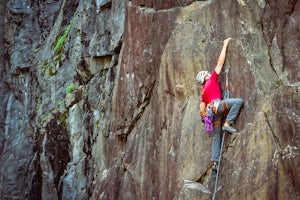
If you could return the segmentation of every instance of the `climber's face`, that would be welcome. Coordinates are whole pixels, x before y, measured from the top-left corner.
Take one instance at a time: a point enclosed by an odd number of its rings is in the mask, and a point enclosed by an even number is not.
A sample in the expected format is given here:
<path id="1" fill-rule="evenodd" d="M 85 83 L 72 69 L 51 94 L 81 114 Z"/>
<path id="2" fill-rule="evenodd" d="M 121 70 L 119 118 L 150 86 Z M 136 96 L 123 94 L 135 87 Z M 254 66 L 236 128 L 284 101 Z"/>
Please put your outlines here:
<path id="1" fill-rule="evenodd" d="M 208 80 L 211 76 L 211 74 L 209 72 L 205 77 L 205 81 Z"/>

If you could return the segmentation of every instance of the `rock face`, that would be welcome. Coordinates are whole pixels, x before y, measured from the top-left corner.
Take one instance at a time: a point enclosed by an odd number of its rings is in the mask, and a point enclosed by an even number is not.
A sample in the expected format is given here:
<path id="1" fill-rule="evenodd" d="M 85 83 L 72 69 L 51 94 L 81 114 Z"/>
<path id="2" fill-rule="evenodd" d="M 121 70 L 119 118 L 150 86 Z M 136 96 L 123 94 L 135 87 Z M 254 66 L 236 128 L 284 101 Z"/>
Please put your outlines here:
<path id="1" fill-rule="evenodd" d="M 225 38 L 232 36 L 224 68 L 229 68 L 229 87 L 232 97 L 241 97 L 246 101 L 235 125 L 240 132 L 238 136 L 226 135 L 224 150 L 217 190 L 216 199 L 300 199 L 300 193 L 300 141 L 299 137 L 300 123 L 300 62 L 299 58 L 300 40 L 300 1 L 295 0 L 285 1 L 256 0 L 196 1 L 189 0 L 171 1 L 167 0 L 161 1 L 135 0 L 131 1 L 109 0 L 83 1 L 50 0 L 37 2 L 16 0 L 6 0 L 0 6 L 0 33 L 0 83 L 1 100 L 0 131 L 0 196 L 5 199 L 212 199 L 214 179 L 211 175 L 210 156 L 211 136 L 206 133 L 199 117 L 200 86 L 195 81 L 196 72 L 204 69 L 213 70 L 215 66 Z M 220 81 L 223 90 L 225 83 L 225 73 L 221 72 Z"/>

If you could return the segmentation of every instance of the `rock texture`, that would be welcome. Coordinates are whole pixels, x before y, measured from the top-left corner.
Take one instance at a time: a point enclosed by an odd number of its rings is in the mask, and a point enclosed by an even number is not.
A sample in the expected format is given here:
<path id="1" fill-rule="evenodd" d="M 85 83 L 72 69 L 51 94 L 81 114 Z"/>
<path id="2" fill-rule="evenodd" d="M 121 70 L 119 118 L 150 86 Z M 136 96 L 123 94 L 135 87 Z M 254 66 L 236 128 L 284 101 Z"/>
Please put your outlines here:
<path id="1" fill-rule="evenodd" d="M 294 0 L 285 1 L 265 0 L 246 1 L 242 0 L 206 1 L 180 0 L 176 1 L 120 0 L 71 1 L 63 0 L 30 1 L 26 0 L 4 0 L 0 7 L 0 45 L 0 92 L 1 96 L 0 135 L 0 195 L 2 199 L 196 199 L 211 199 L 214 186 L 210 163 L 210 136 L 206 134 L 198 114 L 200 94 L 200 89 L 195 80 L 195 76 L 201 69 L 214 70 L 224 39 L 230 36 L 234 39 L 229 44 L 225 67 L 229 69 L 229 85 L 232 97 L 241 97 L 246 101 L 235 126 L 241 132 L 237 137 L 227 134 L 216 199 L 300 199 L 300 141 L 299 137 L 300 123 L 300 67 L 299 53 L 300 45 L 300 1 Z M 225 74 L 221 73 L 220 81 L 223 88 L 225 81 Z"/>

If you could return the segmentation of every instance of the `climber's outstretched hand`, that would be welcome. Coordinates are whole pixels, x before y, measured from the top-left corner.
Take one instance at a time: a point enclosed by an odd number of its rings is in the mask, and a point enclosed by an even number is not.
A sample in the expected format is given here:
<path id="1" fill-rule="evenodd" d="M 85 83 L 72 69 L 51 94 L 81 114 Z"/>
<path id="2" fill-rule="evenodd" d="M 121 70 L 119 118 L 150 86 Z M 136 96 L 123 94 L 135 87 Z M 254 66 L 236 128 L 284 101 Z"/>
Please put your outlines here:
<path id="1" fill-rule="evenodd" d="M 231 37 L 230 37 L 226 39 L 225 38 L 224 43 L 222 49 L 222 50 L 218 59 L 218 62 L 216 67 L 215 70 L 217 74 L 220 74 L 222 68 L 225 61 L 226 56 L 226 52 L 228 44 L 231 39 Z"/>
<path id="2" fill-rule="evenodd" d="M 228 44 L 231 39 L 231 37 L 230 37 L 226 39 L 225 38 L 224 43 L 225 45 L 229 45 Z"/>

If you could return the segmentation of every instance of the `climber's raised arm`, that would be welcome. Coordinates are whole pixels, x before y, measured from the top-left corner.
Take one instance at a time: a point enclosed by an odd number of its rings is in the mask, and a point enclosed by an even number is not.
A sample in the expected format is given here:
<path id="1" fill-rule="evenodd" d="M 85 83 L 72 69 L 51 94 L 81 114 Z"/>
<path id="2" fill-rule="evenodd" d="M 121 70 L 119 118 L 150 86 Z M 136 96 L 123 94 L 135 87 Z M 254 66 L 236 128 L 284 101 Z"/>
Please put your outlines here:
<path id="1" fill-rule="evenodd" d="M 218 59 L 218 62 L 216 67 L 215 70 L 217 74 L 220 74 L 221 71 L 224 63 L 225 62 L 226 54 L 227 47 L 229 42 L 231 38 L 227 38 L 226 40 L 225 38 L 223 45 L 222 50 Z"/>

